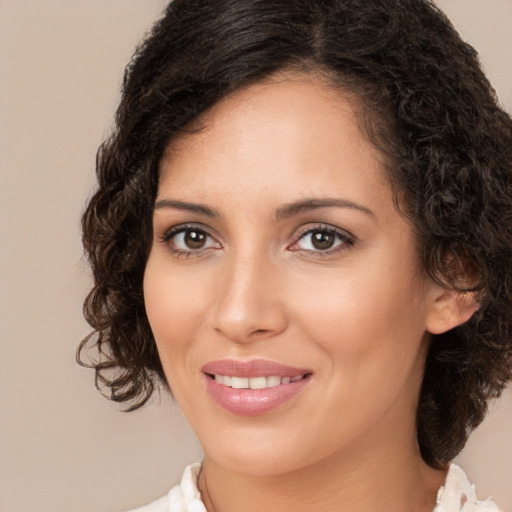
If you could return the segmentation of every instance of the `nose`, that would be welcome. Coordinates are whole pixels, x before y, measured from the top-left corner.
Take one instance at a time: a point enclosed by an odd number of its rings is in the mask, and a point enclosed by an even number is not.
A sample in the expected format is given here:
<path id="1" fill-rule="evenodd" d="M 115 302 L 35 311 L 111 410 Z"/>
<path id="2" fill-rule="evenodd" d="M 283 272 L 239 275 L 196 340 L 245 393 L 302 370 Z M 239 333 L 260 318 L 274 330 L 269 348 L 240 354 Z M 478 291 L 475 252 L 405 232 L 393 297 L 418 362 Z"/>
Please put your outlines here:
<path id="1" fill-rule="evenodd" d="M 283 290 L 279 288 L 278 269 L 269 261 L 263 257 L 258 258 L 255 254 L 249 257 L 239 258 L 234 261 L 225 262 L 225 271 L 219 275 L 216 303 L 213 309 L 213 323 L 215 330 L 236 343 L 247 343 L 273 337 L 283 332 L 286 328 L 288 322 L 283 299 Z"/>

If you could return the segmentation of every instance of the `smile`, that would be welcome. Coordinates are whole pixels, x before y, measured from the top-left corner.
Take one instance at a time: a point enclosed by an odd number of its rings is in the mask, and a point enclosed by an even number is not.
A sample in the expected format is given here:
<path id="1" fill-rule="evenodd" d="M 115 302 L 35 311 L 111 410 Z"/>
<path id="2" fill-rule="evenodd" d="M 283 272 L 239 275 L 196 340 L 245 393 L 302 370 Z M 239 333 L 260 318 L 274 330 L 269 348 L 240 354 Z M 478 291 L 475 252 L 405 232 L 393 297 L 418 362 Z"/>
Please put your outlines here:
<path id="1" fill-rule="evenodd" d="M 261 360 L 241 361 L 227 359 L 209 362 L 202 369 L 206 386 L 207 393 L 216 404 L 233 414 L 245 416 L 252 416 L 264 414 L 270 412 L 299 394 L 311 382 L 312 372 L 307 369 L 288 366 L 273 361 Z"/>
<path id="2" fill-rule="evenodd" d="M 237 389 L 263 389 L 289 384 L 292 382 L 296 382 L 305 377 L 305 375 L 301 375 L 293 377 L 268 376 L 254 377 L 249 378 L 215 374 L 216 375 L 211 376 L 216 382 L 225 386 Z"/>

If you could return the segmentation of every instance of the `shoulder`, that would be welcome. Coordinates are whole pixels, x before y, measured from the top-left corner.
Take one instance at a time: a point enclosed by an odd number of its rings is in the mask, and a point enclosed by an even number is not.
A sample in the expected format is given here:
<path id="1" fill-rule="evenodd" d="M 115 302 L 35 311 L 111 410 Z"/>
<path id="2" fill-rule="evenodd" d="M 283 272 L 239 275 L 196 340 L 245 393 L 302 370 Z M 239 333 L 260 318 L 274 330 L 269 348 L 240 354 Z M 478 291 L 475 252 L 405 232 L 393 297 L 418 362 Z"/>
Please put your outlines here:
<path id="1" fill-rule="evenodd" d="M 490 497 L 481 502 L 477 497 L 474 485 L 470 483 L 464 471 L 457 465 L 451 464 L 446 480 L 445 485 L 440 488 L 437 498 L 437 504 L 433 512 L 500 512 L 499 508 Z"/>
<path id="2" fill-rule="evenodd" d="M 199 463 L 188 465 L 184 472 L 180 483 L 171 489 L 168 494 L 157 500 L 149 504 L 126 512 L 207 512 L 201 499 L 200 493 L 197 487 L 197 479 L 201 464 Z"/>

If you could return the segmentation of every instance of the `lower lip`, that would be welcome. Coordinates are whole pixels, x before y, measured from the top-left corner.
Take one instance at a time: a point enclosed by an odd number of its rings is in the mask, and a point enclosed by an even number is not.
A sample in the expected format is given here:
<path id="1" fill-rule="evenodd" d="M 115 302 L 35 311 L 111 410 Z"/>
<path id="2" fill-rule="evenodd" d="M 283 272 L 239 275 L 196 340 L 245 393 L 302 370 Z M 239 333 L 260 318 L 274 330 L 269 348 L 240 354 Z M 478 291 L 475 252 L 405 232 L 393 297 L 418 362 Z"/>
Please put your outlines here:
<path id="1" fill-rule="evenodd" d="M 245 416 L 254 416 L 264 414 L 273 410 L 291 399 L 301 391 L 309 383 L 310 377 L 305 377 L 298 381 L 262 389 L 238 389 L 229 387 L 218 383 L 208 375 L 205 375 L 207 391 L 216 403 L 226 410 L 234 414 Z"/>

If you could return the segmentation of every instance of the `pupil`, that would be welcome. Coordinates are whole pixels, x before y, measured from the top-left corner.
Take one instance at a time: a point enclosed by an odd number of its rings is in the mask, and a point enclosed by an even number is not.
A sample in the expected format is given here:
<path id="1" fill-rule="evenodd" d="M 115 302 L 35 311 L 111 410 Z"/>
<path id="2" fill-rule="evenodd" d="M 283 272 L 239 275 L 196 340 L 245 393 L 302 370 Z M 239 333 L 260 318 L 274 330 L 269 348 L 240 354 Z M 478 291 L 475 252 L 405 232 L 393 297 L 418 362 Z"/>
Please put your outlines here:
<path id="1" fill-rule="evenodd" d="M 185 242 L 188 247 L 192 249 L 198 249 L 204 247 L 206 237 L 205 237 L 204 233 L 193 231 L 187 231 L 185 235 Z"/>
<path id="2" fill-rule="evenodd" d="M 330 233 L 322 232 L 317 232 L 313 234 L 312 241 L 313 246 L 317 249 L 322 250 L 328 249 L 332 247 L 334 243 L 334 235 Z"/>

